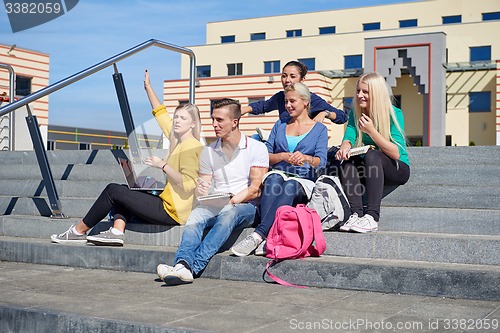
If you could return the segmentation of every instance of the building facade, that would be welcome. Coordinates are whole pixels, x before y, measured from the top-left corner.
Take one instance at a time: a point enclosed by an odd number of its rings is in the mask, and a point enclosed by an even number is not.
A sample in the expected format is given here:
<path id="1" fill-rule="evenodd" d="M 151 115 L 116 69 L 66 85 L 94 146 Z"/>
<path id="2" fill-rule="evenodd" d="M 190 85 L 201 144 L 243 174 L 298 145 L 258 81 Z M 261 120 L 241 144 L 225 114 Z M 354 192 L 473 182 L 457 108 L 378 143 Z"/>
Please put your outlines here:
<path id="1" fill-rule="evenodd" d="M 364 71 L 376 70 L 385 75 L 390 82 L 398 105 L 404 111 L 406 135 L 412 145 L 500 145 L 500 41 L 495 35 L 500 29 L 500 1 L 448 0 L 428 0 L 414 2 L 287 15 L 208 23 L 206 30 L 206 45 L 187 46 L 195 52 L 197 65 L 196 103 L 202 112 L 203 131 L 209 142 L 214 135 L 210 125 L 210 100 L 226 97 L 238 99 L 244 106 L 253 100 L 266 99 L 282 89 L 280 78 L 281 67 L 290 60 L 301 60 L 310 69 L 305 82 L 311 90 L 339 109 L 348 110 L 354 96 L 357 77 Z M 164 82 L 164 102 L 171 109 L 188 98 L 189 59 L 182 57 L 181 80 L 168 80 Z M 262 116 L 245 116 L 240 123 L 245 134 L 253 134 L 256 126 L 269 130 L 277 119 L 277 112 L 272 112 Z M 343 135 L 344 125 L 329 124 L 330 145 L 339 144 Z"/>
<path id="2" fill-rule="evenodd" d="M 94 129 L 82 128 L 66 126 L 49 125 L 48 132 L 47 150 L 89 150 L 112 149 L 129 149 L 129 139 L 125 132 Z M 145 135 L 141 133 L 137 133 L 137 141 L 140 148 L 163 148 L 163 144 L 161 136 L 157 135 Z"/>
<path id="3" fill-rule="evenodd" d="M 50 60 L 48 54 L 19 47 L 15 45 L 8 45 L 0 44 L 0 106 L 9 103 L 13 98 L 18 99 L 46 87 L 49 83 L 49 68 Z M 0 117 L 0 150 L 32 150 L 33 148 L 25 118 L 29 112 L 25 106 L 4 116 Z M 46 96 L 30 104 L 31 113 L 36 116 L 43 139 L 46 143 L 47 137 L 49 111 L 49 98 Z M 10 78 L 12 72 L 14 83 L 14 96 L 10 96 Z"/>

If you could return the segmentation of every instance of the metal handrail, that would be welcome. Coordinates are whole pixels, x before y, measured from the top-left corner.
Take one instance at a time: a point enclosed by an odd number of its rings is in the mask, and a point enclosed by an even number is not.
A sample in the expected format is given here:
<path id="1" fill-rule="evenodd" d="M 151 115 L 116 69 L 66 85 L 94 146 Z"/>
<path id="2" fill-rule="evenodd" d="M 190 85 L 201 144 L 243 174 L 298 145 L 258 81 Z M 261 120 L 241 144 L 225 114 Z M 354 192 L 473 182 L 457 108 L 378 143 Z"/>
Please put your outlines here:
<path id="1" fill-rule="evenodd" d="M 190 58 L 189 101 L 194 104 L 195 97 L 194 88 L 195 90 L 196 62 L 194 53 L 192 50 L 154 39 L 151 39 L 127 50 L 123 52 L 86 69 L 37 91 L 3 107 L 0 107 L 0 116 L 7 114 L 29 103 L 39 99 L 78 81 L 99 71 L 131 56 L 143 50 L 152 46 L 155 46 L 188 55 Z"/>
<path id="2" fill-rule="evenodd" d="M 151 46 L 157 46 L 169 50 L 185 54 L 190 57 L 190 74 L 189 101 L 194 104 L 195 96 L 194 97 L 196 69 L 195 57 L 194 52 L 188 49 L 153 39 L 147 41 L 84 70 L 24 97 L 17 101 L 12 102 L 13 98 L 13 92 L 11 95 L 11 103 L 5 106 L 0 108 L 0 117 L 5 115 L 23 106 L 27 105 L 28 115 L 26 119 L 42 176 L 49 199 L 54 218 L 63 218 L 64 214 L 62 212 L 61 205 L 48 160 L 40 131 L 36 117 L 32 115 L 29 107 L 29 103 L 76 82 L 101 70 L 135 54 Z M 13 83 L 10 88 L 13 89 Z M 124 118 L 125 122 L 129 121 Z M 130 113 L 130 109 L 126 112 Z"/>
<path id="3" fill-rule="evenodd" d="M 0 68 L 8 69 L 9 73 L 9 100 L 10 104 L 15 100 L 14 95 L 14 84 L 15 86 L 14 79 L 15 75 L 14 70 L 12 66 L 8 64 L 0 63 Z M 11 129 L 13 128 L 13 121 L 12 117 L 9 117 L 9 131 L 10 131 L 8 139 L 9 141 L 9 150 L 12 150 L 14 145 L 13 134 Z M 1 113 L 0 117 L 4 115 L 2 114 Z"/>

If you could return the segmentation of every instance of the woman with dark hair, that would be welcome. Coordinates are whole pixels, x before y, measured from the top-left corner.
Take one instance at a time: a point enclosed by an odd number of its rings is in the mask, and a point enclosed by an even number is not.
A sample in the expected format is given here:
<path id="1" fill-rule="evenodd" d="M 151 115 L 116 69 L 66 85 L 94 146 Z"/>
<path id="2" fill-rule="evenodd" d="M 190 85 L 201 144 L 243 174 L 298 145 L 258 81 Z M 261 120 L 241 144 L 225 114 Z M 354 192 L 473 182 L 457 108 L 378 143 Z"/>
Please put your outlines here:
<path id="1" fill-rule="evenodd" d="M 309 113 L 309 117 L 320 123 L 326 118 L 337 124 L 344 124 L 347 120 L 347 116 L 344 111 L 335 108 L 328 103 L 323 99 L 315 94 L 311 93 Z M 259 101 L 252 103 L 245 107 L 242 107 L 242 114 L 250 113 L 256 115 L 278 110 L 280 119 L 290 119 L 285 107 L 285 95 L 283 90 L 274 95 L 269 99 L 265 101 Z M 282 68 L 281 80 L 283 88 L 284 89 L 294 83 L 299 82 L 303 83 L 305 79 L 308 69 L 304 64 L 298 61 L 290 61 Z"/>

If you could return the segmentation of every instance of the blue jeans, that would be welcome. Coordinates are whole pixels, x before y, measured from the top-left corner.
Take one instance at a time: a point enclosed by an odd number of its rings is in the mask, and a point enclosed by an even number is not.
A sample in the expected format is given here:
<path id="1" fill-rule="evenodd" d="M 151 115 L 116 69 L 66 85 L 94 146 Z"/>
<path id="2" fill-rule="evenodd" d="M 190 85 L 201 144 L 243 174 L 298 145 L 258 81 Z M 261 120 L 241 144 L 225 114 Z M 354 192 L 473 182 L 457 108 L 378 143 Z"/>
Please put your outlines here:
<path id="1" fill-rule="evenodd" d="M 274 222 L 276 212 L 278 208 L 284 205 L 296 206 L 298 204 L 307 202 L 308 197 L 301 184 L 293 180 L 284 181 L 283 177 L 277 174 L 272 174 L 265 179 L 263 192 L 262 192 L 260 204 L 260 210 L 261 222 L 255 230 L 264 240 L 267 236 Z"/>
<path id="2" fill-rule="evenodd" d="M 198 206 L 192 211 L 184 228 L 181 243 L 176 253 L 174 261 L 176 264 L 182 261 L 189 265 L 194 275 L 198 275 L 207 266 L 209 261 L 219 250 L 229 237 L 234 229 L 238 227 L 250 227 L 253 223 L 256 211 L 256 207 L 250 203 L 241 203 L 243 204 L 227 205 L 222 209 L 205 206 Z M 204 239 L 203 236 L 205 229 L 210 229 Z"/>

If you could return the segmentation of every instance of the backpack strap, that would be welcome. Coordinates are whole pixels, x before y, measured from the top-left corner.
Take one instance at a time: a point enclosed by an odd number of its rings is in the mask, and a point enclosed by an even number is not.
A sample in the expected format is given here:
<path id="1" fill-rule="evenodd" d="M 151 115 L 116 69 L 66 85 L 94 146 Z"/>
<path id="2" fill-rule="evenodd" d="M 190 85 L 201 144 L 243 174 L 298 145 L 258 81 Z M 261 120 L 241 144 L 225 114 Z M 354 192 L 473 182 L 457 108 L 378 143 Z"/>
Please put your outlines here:
<path id="1" fill-rule="evenodd" d="M 327 183 L 334 188 L 337 193 L 339 199 L 344 209 L 344 218 L 342 222 L 346 221 L 351 214 L 350 213 L 350 205 L 346 198 L 345 194 L 342 190 L 335 182 L 332 177 L 334 176 L 330 176 L 324 175 L 320 177 L 321 181 Z"/>
<path id="2" fill-rule="evenodd" d="M 299 288 L 303 288 L 304 289 L 309 287 L 305 286 L 304 286 L 292 284 L 281 279 L 273 274 L 269 271 L 269 268 L 273 266 L 281 260 L 279 260 L 273 259 L 275 260 L 270 260 L 266 265 L 266 272 L 272 280 L 281 285 L 286 286 Z"/>
<path id="3" fill-rule="evenodd" d="M 311 243 L 307 251 L 309 256 L 313 256 L 318 257 L 326 250 L 326 243 L 322 229 L 321 221 L 318 214 L 312 209 L 302 204 L 297 206 L 303 206 L 303 209 L 298 210 L 303 214 L 303 220 L 307 221 L 311 221 L 312 225 L 313 235 L 313 240 L 315 244 Z M 304 216 L 307 214 L 308 216 Z"/>
<path id="4" fill-rule="evenodd" d="M 302 242 L 300 253 L 309 253 L 311 245 L 314 240 L 314 228 L 313 214 L 311 214 L 311 210 L 303 204 L 298 204 L 293 211 L 297 214 L 298 220 L 302 230 L 312 230 L 313 234 L 305 233 L 305 237 Z M 312 223 L 313 225 L 306 225 Z M 321 226 L 321 221 L 320 224 Z"/>

